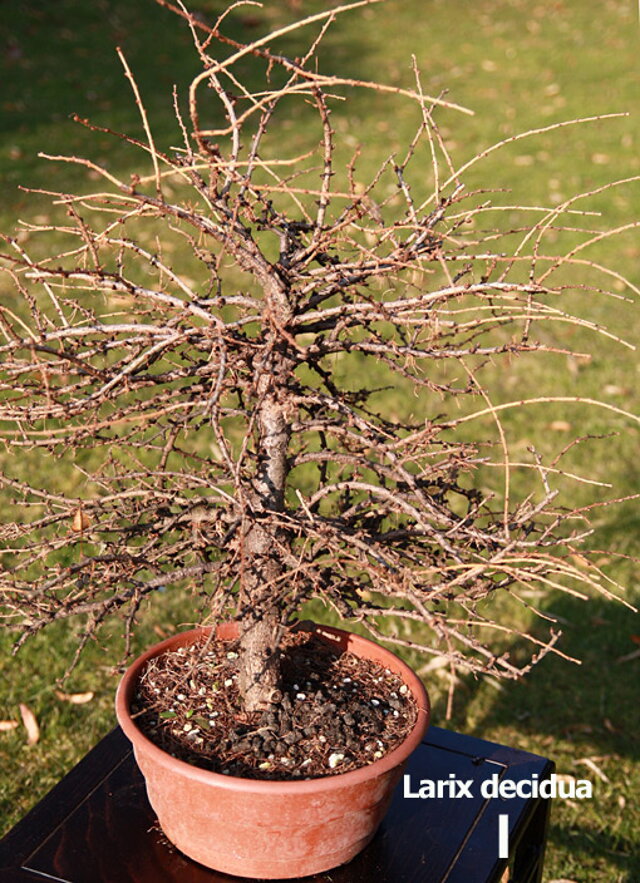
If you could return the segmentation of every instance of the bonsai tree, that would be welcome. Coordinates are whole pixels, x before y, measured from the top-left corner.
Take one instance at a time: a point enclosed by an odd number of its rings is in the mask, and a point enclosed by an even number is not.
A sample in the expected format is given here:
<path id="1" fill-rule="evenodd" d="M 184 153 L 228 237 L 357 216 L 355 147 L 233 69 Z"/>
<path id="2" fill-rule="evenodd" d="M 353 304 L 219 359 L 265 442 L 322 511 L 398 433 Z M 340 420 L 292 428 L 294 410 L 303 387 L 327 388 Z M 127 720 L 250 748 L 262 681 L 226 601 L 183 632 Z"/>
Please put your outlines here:
<path id="1" fill-rule="evenodd" d="M 517 500 L 501 414 L 515 403 L 493 404 L 484 382 L 485 368 L 520 354 L 569 352 L 550 332 L 557 323 L 590 324 L 565 312 L 568 271 L 579 266 L 592 233 L 560 255 L 548 245 L 575 201 L 534 213 L 512 208 L 525 221 L 505 230 L 492 223 L 490 192 L 465 189 L 464 173 L 492 149 L 457 167 L 436 124 L 435 113 L 461 111 L 443 98 L 425 95 L 416 64 L 413 90 L 320 73 L 317 48 L 338 13 L 374 2 L 366 0 L 314 15 L 246 44 L 225 37 L 223 14 L 213 26 L 161 0 L 186 21 L 202 64 L 184 99 L 173 93 L 180 145 L 164 150 L 156 144 L 139 88 L 123 54 L 119 53 L 140 112 L 145 139 L 110 132 L 140 152 L 140 172 L 127 181 L 87 158 L 48 156 L 100 176 L 96 193 L 50 193 L 63 217 L 48 226 L 26 225 L 35 244 L 31 254 L 18 238 L 6 237 L 2 265 L 14 294 L 0 306 L 0 429 L 8 453 L 0 483 L 10 501 L 0 531 L 5 548 L 0 590 L 3 622 L 18 632 L 16 647 L 53 621 L 82 616 L 82 647 L 110 617 L 121 616 L 128 640 L 143 600 L 161 588 L 188 584 L 205 597 L 205 618 L 236 618 L 240 627 L 240 686 L 247 710 L 266 708 L 279 688 L 279 639 L 309 599 L 320 598 L 342 618 L 362 623 L 379 639 L 446 657 L 452 668 L 516 679 L 556 646 L 559 633 L 552 622 L 546 636 L 521 634 L 515 624 L 495 619 L 485 601 L 533 584 L 579 594 L 582 586 L 608 593 L 596 567 L 575 551 L 589 532 L 582 515 L 558 504 L 555 485 L 562 468 L 532 451 L 527 492 Z M 403 152 L 387 157 L 368 181 L 359 178 L 358 149 L 349 157 L 332 124 L 353 87 L 414 102 L 416 134 Z M 315 128 L 310 151 L 296 156 L 283 137 L 278 115 L 299 114 Z M 304 25 L 312 35 L 305 55 L 291 59 L 277 49 L 284 37 Z M 485 469 L 495 448 L 503 472 L 502 491 L 488 492 Z M 494 418 L 498 445 L 467 432 L 482 414 Z M 528 640 L 532 652 L 526 661 L 512 659 L 504 636 Z M 401 635 L 386 625 L 395 617 L 417 626 Z M 73 483 L 59 465 L 70 460 L 79 466 Z M 103 133 L 109 131 L 80 118 L 77 123 Z"/>

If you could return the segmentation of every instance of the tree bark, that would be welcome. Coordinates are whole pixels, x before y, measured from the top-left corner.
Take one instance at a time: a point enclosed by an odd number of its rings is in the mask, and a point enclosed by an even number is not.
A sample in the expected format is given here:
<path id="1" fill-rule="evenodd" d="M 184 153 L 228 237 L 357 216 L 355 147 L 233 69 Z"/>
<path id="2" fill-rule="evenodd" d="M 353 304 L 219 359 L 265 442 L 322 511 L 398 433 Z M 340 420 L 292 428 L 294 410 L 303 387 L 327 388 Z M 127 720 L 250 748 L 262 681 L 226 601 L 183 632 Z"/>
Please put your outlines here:
<path id="1" fill-rule="evenodd" d="M 282 548 L 287 541 L 284 533 L 266 525 L 269 514 L 283 510 L 287 468 L 287 454 L 290 435 L 289 421 L 286 412 L 286 400 L 280 401 L 271 392 L 264 399 L 260 407 L 258 424 L 260 449 L 260 465 L 251 492 L 252 522 L 244 540 L 245 559 L 241 587 L 246 610 L 241 621 L 240 658 L 240 688 L 248 711 L 267 708 L 280 681 L 280 672 L 277 648 L 280 625 L 277 598 L 283 588 L 280 579 L 283 573 Z M 272 377 L 265 375 L 265 382 L 272 381 Z"/>
<path id="2" fill-rule="evenodd" d="M 280 667 L 277 647 L 280 630 L 280 621 L 276 611 L 272 610 L 256 616 L 252 614 L 244 617 L 241 623 L 239 687 L 247 711 L 266 710 L 277 698 L 280 685 Z"/>

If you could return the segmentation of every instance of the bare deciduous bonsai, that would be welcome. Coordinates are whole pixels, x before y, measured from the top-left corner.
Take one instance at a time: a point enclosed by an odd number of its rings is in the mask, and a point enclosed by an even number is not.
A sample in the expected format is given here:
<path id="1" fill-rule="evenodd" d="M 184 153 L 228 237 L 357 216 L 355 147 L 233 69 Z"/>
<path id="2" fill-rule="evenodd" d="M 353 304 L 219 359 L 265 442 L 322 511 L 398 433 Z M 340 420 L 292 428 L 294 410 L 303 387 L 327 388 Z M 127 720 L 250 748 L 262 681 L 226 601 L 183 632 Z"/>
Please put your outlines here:
<path id="1" fill-rule="evenodd" d="M 493 405 L 481 376 L 486 363 L 526 353 L 568 351 L 544 330 L 546 323 L 591 324 L 564 311 L 568 270 L 584 269 L 583 250 L 597 232 L 558 255 L 546 246 L 575 201 L 534 213 L 512 208 L 525 222 L 501 233 L 493 224 L 488 192 L 466 192 L 463 174 L 490 150 L 457 168 L 434 121 L 434 111 L 456 106 L 424 94 L 416 64 L 413 90 L 318 73 L 317 46 L 341 9 L 323 12 L 244 45 L 224 36 L 224 16 L 212 27 L 172 6 L 189 25 L 202 63 L 183 108 L 173 95 L 183 146 L 158 149 L 134 77 L 120 54 L 141 114 L 145 140 L 117 134 L 142 154 L 141 172 L 127 181 L 86 158 L 47 157 L 89 169 L 102 183 L 94 194 L 52 193 L 66 219 L 46 226 L 24 224 L 34 248 L 8 237 L 2 263 L 14 293 L 0 305 L 0 428 L 8 452 L 0 484 L 14 508 L 0 528 L 6 566 L 0 579 L 2 620 L 20 633 L 17 645 L 53 621 L 82 615 L 84 644 L 109 617 L 120 615 L 128 638 L 143 600 L 161 587 L 187 583 L 206 595 L 211 619 L 237 618 L 241 631 L 241 689 L 249 711 L 265 707 L 278 686 L 278 644 L 284 629 L 308 599 L 321 598 L 342 617 L 364 623 L 378 639 L 446 656 L 453 669 L 516 678 L 557 644 L 553 623 L 546 638 L 521 634 L 516 626 L 495 619 L 484 600 L 534 584 L 576 593 L 581 585 L 608 593 L 596 567 L 574 553 L 588 532 L 582 514 L 558 506 L 554 482 L 562 469 L 533 452 L 526 466 L 539 485 L 518 501 L 509 488 L 513 468 L 499 415 L 514 402 Z M 331 123 L 353 86 L 415 102 L 416 134 L 404 153 L 388 157 L 366 183 L 359 179 L 357 150 L 349 161 Z M 475 477 L 493 454 L 461 433 L 481 414 L 495 419 L 504 495 L 486 493 Z M 320 148 L 292 156 L 277 115 L 316 122 Z M 317 26 L 304 58 L 287 58 L 276 51 L 278 40 L 301 26 Z M 528 639 L 533 650 L 526 662 L 515 662 L 501 641 L 505 635 Z M 414 633 L 397 633 L 383 625 L 393 617 L 417 624 Z M 249 88 L 244 68 L 248 59 L 262 72 L 260 86 Z M 73 460 L 83 478 L 73 482 L 59 465 Z M 591 266 L 606 281 L 608 270 Z"/>

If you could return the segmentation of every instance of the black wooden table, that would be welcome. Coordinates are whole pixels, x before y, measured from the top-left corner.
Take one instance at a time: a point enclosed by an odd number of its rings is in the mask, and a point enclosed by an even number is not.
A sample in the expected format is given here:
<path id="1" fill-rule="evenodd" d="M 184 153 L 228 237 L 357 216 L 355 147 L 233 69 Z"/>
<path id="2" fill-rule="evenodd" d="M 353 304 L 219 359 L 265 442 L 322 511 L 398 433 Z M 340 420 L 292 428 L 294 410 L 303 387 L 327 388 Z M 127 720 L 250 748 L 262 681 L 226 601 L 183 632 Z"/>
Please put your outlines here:
<path id="1" fill-rule="evenodd" d="M 535 772 L 541 781 L 553 771 L 553 764 L 542 757 L 433 727 L 424 742 L 412 756 L 407 771 L 415 791 L 420 779 L 447 780 L 452 773 L 461 781 L 473 779 L 472 798 L 409 799 L 403 795 L 403 781 L 399 784 L 390 810 L 373 842 L 348 865 L 305 879 L 325 883 L 489 883 L 508 879 L 517 883 L 540 883 L 550 801 L 520 798 L 482 798 L 480 783 L 498 774 L 500 780 L 529 781 Z M 165 841 L 146 798 L 144 784 L 123 734 L 118 728 L 107 736 L 0 842 L 0 883 L 42 883 L 46 880 L 73 883 L 230 883 L 242 879 L 210 871 L 183 856 Z M 508 816 L 509 859 L 499 859 L 499 816 Z"/>

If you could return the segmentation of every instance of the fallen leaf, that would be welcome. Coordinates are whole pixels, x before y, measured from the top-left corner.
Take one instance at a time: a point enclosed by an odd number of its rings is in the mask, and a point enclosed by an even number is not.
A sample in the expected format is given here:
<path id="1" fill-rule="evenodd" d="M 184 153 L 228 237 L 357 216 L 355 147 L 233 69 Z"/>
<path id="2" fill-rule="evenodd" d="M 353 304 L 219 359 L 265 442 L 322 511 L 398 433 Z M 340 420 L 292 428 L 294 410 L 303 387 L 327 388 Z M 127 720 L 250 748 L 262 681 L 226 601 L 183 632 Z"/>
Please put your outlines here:
<path id="1" fill-rule="evenodd" d="M 69 694 L 55 690 L 58 699 L 77 705 L 85 704 L 89 702 L 93 699 L 95 694 L 91 691 L 82 693 L 77 693 Z"/>
<path id="2" fill-rule="evenodd" d="M 637 658 L 640 658 L 640 648 L 629 653 L 616 659 L 616 663 L 622 663 L 626 662 L 631 661 Z"/>
<path id="3" fill-rule="evenodd" d="M 582 758 L 574 761 L 574 765 L 577 764 L 582 764 L 586 766 L 591 770 L 604 782 L 608 784 L 611 783 L 609 779 L 606 775 L 594 761 L 592 758 Z"/>
<path id="4" fill-rule="evenodd" d="M 636 644 L 640 645 L 640 635 L 632 634 L 630 636 L 631 641 Z"/>
<path id="5" fill-rule="evenodd" d="M 561 420 L 556 420 L 549 424 L 549 429 L 556 431 L 568 431 L 572 429 L 572 426 L 569 422 Z"/>
<path id="6" fill-rule="evenodd" d="M 576 777 L 572 775 L 568 774 L 557 774 L 556 779 L 559 782 L 565 783 L 570 785 L 576 782 Z"/>
<path id="7" fill-rule="evenodd" d="M 38 724 L 34 714 L 27 705 L 21 703 L 19 707 L 23 723 L 27 732 L 27 744 L 32 745 L 38 743 L 40 732 Z"/>
<path id="8" fill-rule="evenodd" d="M 82 508 L 78 508 L 73 516 L 72 529 L 76 532 L 81 532 L 89 528 L 91 520 Z"/>
<path id="9" fill-rule="evenodd" d="M 18 722 L 14 720 L 0 720 L 0 732 L 5 732 L 13 730 L 18 727 Z"/>
<path id="10" fill-rule="evenodd" d="M 417 671 L 420 676 L 450 665 L 450 661 L 444 656 L 436 656 Z"/>
<path id="11" fill-rule="evenodd" d="M 611 733 L 616 734 L 621 732 L 621 729 L 613 725 L 610 719 L 605 717 L 603 720 L 603 725 L 605 729 Z"/>

